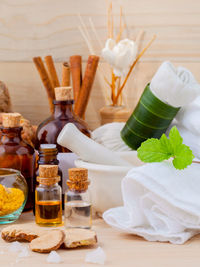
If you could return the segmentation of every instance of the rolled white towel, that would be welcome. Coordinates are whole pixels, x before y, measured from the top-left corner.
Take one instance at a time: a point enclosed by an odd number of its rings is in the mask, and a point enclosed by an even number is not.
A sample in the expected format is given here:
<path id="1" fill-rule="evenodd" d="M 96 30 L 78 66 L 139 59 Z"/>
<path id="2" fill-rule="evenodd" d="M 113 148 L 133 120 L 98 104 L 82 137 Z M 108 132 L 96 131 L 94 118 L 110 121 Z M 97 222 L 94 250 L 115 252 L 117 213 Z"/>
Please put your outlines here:
<path id="1" fill-rule="evenodd" d="M 200 135 L 200 96 L 193 101 L 193 102 L 188 105 L 187 105 L 182 108 L 181 108 L 176 117 L 176 119 L 179 125 L 181 125 L 186 129 L 187 129 L 192 133 L 198 135 Z"/>
<path id="2" fill-rule="evenodd" d="M 161 100 L 175 107 L 180 107 L 188 104 L 194 100 L 200 93 L 200 86 L 195 79 L 193 75 L 190 71 L 185 68 L 181 67 L 175 68 L 171 63 L 166 61 L 167 62 L 163 62 L 152 79 L 151 84 L 150 82 L 150 87 L 153 93 Z"/>
<path id="3" fill-rule="evenodd" d="M 146 164 L 140 167 L 134 168 L 130 170 L 122 182 L 122 191 L 124 203 L 124 207 L 121 207 L 108 210 L 103 215 L 104 220 L 110 225 L 123 231 L 141 236 L 150 241 L 168 241 L 175 244 L 182 244 L 194 235 L 200 232 L 200 181 L 199 177 L 200 169 L 200 164 L 193 164 L 187 168 L 181 171 L 175 169 L 169 161 L 164 163 L 154 163 Z"/>

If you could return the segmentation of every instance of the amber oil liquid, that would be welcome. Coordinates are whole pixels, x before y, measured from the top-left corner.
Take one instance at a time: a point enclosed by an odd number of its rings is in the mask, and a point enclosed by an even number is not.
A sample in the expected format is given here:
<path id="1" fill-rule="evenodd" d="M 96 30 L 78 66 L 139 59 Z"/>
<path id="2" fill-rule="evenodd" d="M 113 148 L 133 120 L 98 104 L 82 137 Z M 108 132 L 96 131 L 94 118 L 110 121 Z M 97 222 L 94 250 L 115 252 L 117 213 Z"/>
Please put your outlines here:
<path id="1" fill-rule="evenodd" d="M 68 228 L 79 228 L 90 229 L 92 225 L 92 207 L 90 203 L 85 202 L 77 200 L 78 201 L 70 201 L 65 203 L 65 227 Z"/>
<path id="2" fill-rule="evenodd" d="M 35 206 L 35 215 L 36 223 L 42 226 L 54 226 L 61 225 L 62 223 L 62 201 L 54 200 L 56 201 L 36 201 Z"/>

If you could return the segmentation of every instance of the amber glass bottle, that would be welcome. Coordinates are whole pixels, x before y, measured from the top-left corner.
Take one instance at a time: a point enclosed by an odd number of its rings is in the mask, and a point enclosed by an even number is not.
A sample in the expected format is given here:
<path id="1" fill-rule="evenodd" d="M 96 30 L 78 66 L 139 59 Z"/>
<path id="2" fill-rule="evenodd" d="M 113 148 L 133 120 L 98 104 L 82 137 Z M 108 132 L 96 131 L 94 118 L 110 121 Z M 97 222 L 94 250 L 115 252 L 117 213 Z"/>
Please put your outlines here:
<path id="1" fill-rule="evenodd" d="M 28 185 L 28 198 L 24 210 L 29 210 L 33 208 L 33 181 L 35 169 L 35 152 L 33 148 L 22 140 L 21 135 L 22 127 L 20 127 L 20 123 L 21 115 L 17 113 L 6 113 L 2 115 L 2 122 L 3 126 L 1 127 L 0 150 L 0 168 L 10 168 L 15 169 L 20 171 L 25 178 Z"/>
<path id="2" fill-rule="evenodd" d="M 35 173 L 35 177 L 39 176 L 39 166 L 42 165 L 59 165 L 59 161 L 57 158 L 58 151 L 56 145 L 57 144 L 41 144 L 39 150 L 39 156 Z M 58 174 L 60 178 L 59 184 L 61 187 L 62 189 L 62 178 L 63 176 L 62 171 L 58 166 Z M 64 208 L 64 190 L 62 190 L 63 210 Z M 34 180 L 34 191 L 36 187 L 36 177 Z"/>
<path id="3" fill-rule="evenodd" d="M 54 112 L 52 116 L 40 124 L 37 130 L 36 150 L 40 148 L 40 144 L 56 144 L 58 149 L 58 152 L 72 152 L 67 149 L 57 144 L 57 138 L 60 132 L 67 123 L 71 123 L 75 124 L 80 131 L 90 137 L 90 133 L 85 122 L 78 117 L 73 113 L 73 109 L 72 106 L 74 102 L 72 99 L 72 88 L 70 87 L 57 87 L 56 89 L 55 87 L 55 92 L 56 100 L 54 100 Z"/>

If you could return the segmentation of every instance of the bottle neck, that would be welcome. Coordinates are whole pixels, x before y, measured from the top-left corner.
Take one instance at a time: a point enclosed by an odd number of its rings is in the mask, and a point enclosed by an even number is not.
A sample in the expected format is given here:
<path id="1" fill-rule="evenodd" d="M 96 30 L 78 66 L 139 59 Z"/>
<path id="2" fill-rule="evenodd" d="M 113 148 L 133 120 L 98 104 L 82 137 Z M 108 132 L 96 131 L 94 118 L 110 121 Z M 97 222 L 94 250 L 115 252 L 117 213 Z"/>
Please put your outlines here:
<path id="1" fill-rule="evenodd" d="M 57 182 L 56 183 L 50 184 L 39 183 L 38 186 L 41 187 L 45 187 L 43 188 L 48 187 L 46 188 L 54 187 L 58 187 L 59 186 Z"/>
<path id="2" fill-rule="evenodd" d="M 59 163 L 59 159 L 58 161 L 57 156 L 58 152 L 56 147 L 55 149 L 40 149 L 39 152 L 39 156 L 38 163 L 39 165 L 43 164 L 47 164 L 58 165 Z"/>
<path id="3" fill-rule="evenodd" d="M 57 118 L 72 118 L 73 116 L 73 110 L 72 106 L 74 102 L 73 100 L 62 101 L 58 101 L 54 100 L 53 102 L 54 106 L 54 117 Z"/>
<path id="4" fill-rule="evenodd" d="M 88 189 L 89 183 L 90 185 L 90 180 L 79 180 L 71 181 L 70 179 L 68 180 L 67 181 L 68 188 L 71 192 L 72 191 L 79 193 L 82 193 L 87 191 Z"/>
<path id="5" fill-rule="evenodd" d="M 49 186 L 55 186 L 57 185 L 58 187 L 58 183 L 61 179 L 60 180 L 60 176 L 46 178 L 38 176 L 37 177 L 36 179 L 39 184 L 39 185 L 51 187 Z"/>
<path id="6" fill-rule="evenodd" d="M 13 138 L 15 142 L 23 140 L 22 139 L 21 137 L 22 127 L 16 127 L 8 128 L 4 128 L 2 125 L 1 130 L 2 137 L 3 139 L 7 139 L 12 140 Z"/>

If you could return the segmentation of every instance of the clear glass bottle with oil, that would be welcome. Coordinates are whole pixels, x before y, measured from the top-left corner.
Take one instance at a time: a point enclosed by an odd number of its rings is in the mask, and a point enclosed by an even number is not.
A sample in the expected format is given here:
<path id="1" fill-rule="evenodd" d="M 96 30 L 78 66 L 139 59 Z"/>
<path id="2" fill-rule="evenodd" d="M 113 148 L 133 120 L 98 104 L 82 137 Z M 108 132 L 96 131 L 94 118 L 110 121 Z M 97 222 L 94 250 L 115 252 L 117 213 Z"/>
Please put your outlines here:
<path id="1" fill-rule="evenodd" d="M 88 173 L 87 169 L 81 168 L 72 168 L 68 170 L 69 174 L 69 180 L 67 181 L 68 189 L 65 195 L 65 227 L 68 228 L 79 228 L 90 229 L 92 225 L 92 206 L 90 196 L 88 189 L 90 182 L 88 179 Z"/>
<path id="2" fill-rule="evenodd" d="M 58 183 L 60 181 L 60 177 L 58 175 L 58 166 L 56 165 L 40 165 L 39 168 L 39 175 L 37 178 L 37 182 L 38 180 L 39 184 L 36 188 L 35 193 L 35 220 L 38 225 L 43 226 L 52 226 L 61 225 L 62 223 L 62 197 L 61 188 Z"/>

